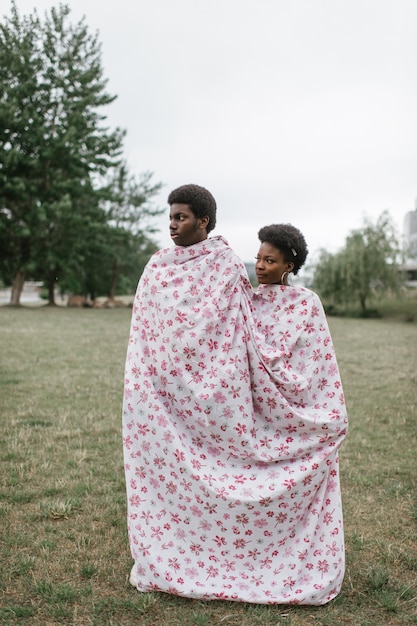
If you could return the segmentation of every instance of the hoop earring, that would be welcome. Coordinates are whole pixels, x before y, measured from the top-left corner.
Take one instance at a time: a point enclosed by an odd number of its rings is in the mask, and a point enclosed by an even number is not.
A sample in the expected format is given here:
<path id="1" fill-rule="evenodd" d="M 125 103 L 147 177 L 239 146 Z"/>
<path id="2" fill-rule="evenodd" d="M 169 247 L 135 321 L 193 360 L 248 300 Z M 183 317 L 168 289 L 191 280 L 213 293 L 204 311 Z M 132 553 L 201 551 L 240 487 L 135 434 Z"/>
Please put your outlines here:
<path id="1" fill-rule="evenodd" d="M 289 283 L 285 283 L 286 277 L 286 275 L 287 277 L 289 273 L 288 271 L 284 271 L 281 276 L 281 285 L 285 285 Z"/>

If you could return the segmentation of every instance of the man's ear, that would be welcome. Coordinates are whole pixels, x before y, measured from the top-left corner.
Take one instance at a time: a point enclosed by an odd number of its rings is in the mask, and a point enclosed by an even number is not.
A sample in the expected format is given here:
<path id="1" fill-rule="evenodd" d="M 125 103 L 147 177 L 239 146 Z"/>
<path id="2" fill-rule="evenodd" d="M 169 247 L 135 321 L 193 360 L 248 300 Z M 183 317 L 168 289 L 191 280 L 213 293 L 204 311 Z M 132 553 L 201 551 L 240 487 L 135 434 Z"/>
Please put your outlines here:
<path id="1" fill-rule="evenodd" d="M 201 218 L 200 219 L 200 226 L 202 229 L 206 229 L 209 223 L 209 216 L 205 216 Z"/>

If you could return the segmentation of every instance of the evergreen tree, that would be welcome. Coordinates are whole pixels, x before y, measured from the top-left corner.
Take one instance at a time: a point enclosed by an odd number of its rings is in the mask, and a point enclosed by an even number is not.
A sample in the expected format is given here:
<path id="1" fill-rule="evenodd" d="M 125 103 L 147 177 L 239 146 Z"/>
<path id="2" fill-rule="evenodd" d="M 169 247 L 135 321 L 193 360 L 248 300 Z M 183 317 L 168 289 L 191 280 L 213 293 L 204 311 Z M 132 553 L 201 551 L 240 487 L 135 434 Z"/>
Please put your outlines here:
<path id="1" fill-rule="evenodd" d="M 106 220 L 104 224 L 95 224 L 94 237 L 90 237 L 90 244 L 84 253 L 82 270 L 72 274 L 72 285 L 76 284 L 78 292 L 93 299 L 98 295 L 106 295 L 111 302 L 121 288 L 125 294 L 135 290 L 140 275 L 151 254 L 156 251 L 157 246 L 152 237 L 156 231 L 153 225 L 153 218 L 161 214 L 163 210 L 155 208 L 151 202 L 152 197 L 161 189 L 161 183 L 151 183 L 152 173 L 146 172 L 137 177 L 130 174 L 126 162 L 110 171 L 102 205 Z"/>
<path id="2" fill-rule="evenodd" d="M 109 242 L 112 217 L 108 209 L 114 198 L 114 190 L 106 181 L 110 169 L 120 167 L 124 132 L 119 129 L 111 131 L 105 125 L 105 115 L 100 111 L 116 98 L 107 93 L 101 60 L 101 49 L 97 36 L 90 34 L 84 20 L 74 25 L 69 21 L 70 9 L 65 5 L 53 8 L 42 22 L 35 11 L 32 15 L 21 17 L 13 1 L 10 15 L 0 26 L 0 244 L 0 269 L 6 281 L 13 281 L 12 303 L 18 304 L 25 276 L 44 280 L 48 288 L 50 304 L 54 302 L 54 288 L 57 280 L 69 283 L 84 266 L 92 247 L 92 236 L 100 233 L 99 241 Z M 159 189 L 158 185 L 153 186 L 149 184 L 142 186 L 142 206 Z M 142 233 L 145 243 L 148 238 Z"/>
<path id="3" fill-rule="evenodd" d="M 153 218 L 161 214 L 163 210 L 154 208 L 149 201 L 162 187 L 161 183 L 154 184 L 151 180 L 152 172 L 145 172 L 138 178 L 129 174 L 127 164 L 123 163 L 113 171 L 113 177 L 110 184 L 111 196 L 111 201 L 107 203 L 106 211 L 109 223 L 112 227 L 108 234 L 111 245 L 109 245 L 112 270 L 107 292 L 108 300 L 113 300 L 115 296 L 117 283 L 120 277 L 124 277 L 124 284 L 130 288 L 135 287 L 138 279 L 149 257 L 158 248 L 151 237 L 155 230 L 152 225 Z"/>
<path id="4" fill-rule="evenodd" d="M 38 53 L 38 42 L 40 23 L 35 14 L 21 20 L 13 3 L 11 18 L 0 24 L 0 238 L 1 248 L 0 257 L 2 274 L 7 282 L 12 282 L 12 303 L 17 303 L 27 272 L 32 269 L 31 233 L 37 229 L 39 205 L 35 171 L 39 154 L 39 141 L 41 137 L 37 91 L 38 75 L 41 70 L 41 60 Z"/>

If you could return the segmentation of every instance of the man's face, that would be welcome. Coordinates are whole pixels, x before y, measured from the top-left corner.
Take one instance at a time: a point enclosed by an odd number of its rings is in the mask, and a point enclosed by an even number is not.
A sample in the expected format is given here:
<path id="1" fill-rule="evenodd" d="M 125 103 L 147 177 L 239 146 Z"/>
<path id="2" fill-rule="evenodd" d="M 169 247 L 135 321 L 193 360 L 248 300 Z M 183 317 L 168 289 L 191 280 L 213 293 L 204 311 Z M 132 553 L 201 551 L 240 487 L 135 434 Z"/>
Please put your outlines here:
<path id="1" fill-rule="evenodd" d="M 187 204 L 177 203 L 171 204 L 169 217 L 170 221 L 170 226 L 169 224 L 171 238 L 175 245 L 180 246 L 189 246 L 204 240 L 208 237 L 206 229 L 208 222 L 208 218 L 197 218 Z"/>

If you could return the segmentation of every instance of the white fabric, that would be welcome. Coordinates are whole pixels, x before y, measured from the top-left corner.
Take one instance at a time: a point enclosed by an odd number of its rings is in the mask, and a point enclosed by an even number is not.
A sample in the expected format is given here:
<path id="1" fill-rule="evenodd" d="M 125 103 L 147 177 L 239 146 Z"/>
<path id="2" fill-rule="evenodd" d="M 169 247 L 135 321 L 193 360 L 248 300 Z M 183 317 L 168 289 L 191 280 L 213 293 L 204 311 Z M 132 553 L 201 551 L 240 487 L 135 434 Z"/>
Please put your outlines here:
<path id="1" fill-rule="evenodd" d="M 254 295 L 244 266 L 222 237 L 214 237 L 193 246 L 168 248 L 153 255 L 140 280 L 134 304 L 126 364 L 123 426 L 129 537 L 139 591 L 158 590 L 189 597 L 267 603 L 325 604 L 339 592 L 344 573 L 344 542 L 337 450 L 346 433 L 347 420 L 340 378 L 329 330 L 320 301 L 312 291 L 297 287 L 263 286 Z"/>

